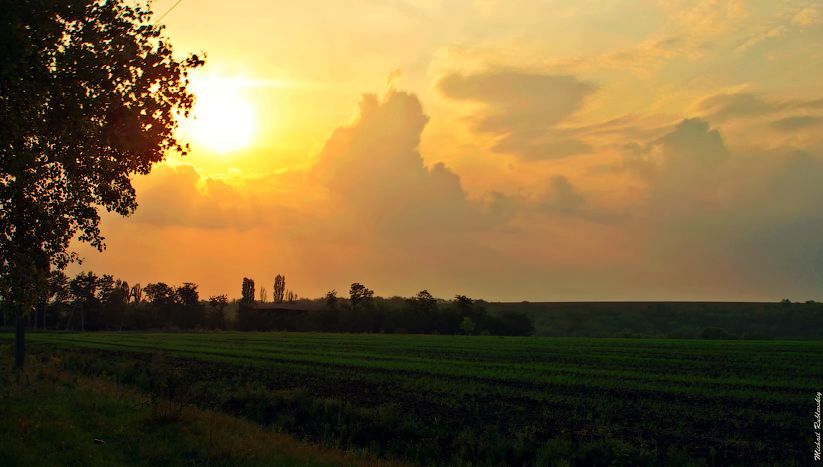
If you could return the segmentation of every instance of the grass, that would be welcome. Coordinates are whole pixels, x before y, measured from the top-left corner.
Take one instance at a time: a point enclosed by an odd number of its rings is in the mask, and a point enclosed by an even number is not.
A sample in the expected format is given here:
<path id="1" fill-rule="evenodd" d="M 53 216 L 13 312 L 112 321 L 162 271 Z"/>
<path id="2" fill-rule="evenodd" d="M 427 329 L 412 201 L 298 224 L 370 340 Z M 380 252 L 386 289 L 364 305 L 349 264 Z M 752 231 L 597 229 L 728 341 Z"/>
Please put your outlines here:
<path id="1" fill-rule="evenodd" d="M 660 339 L 612 339 L 266 333 L 37 333 L 29 335 L 34 353 L 69 374 L 100 378 L 174 400 L 183 400 L 210 411 L 233 415 L 334 448 L 424 463 L 572 465 L 802 465 L 810 453 L 811 431 L 805 429 L 811 398 L 823 379 L 823 341 L 719 341 Z"/>
<path id="2" fill-rule="evenodd" d="M 281 465 L 329 466 L 338 465 L 393 465 L 367 456 L 358 456 L 301 442 L 292 437 L 223 413 L 187 406 L 169 411 L 174 402 L 156 398 L 104 379 L 84 377 L 58 370 L 42 361 L 31 361 L 25 373 L 10 372 L 8 365 L 0 365 L 0 466 L 61 466 L 65 465 L 100 466 L 128 465 L 165 466 L 190 465 L 258 465 L 262 466 Z"/>

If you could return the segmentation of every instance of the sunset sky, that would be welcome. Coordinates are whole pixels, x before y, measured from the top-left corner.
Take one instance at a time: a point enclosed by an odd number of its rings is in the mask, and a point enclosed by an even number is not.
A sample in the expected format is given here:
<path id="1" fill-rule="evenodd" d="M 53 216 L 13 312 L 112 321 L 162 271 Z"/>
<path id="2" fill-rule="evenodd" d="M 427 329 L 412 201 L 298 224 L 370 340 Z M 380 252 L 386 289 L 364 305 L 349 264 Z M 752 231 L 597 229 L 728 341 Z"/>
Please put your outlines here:
<path id="1" fill-rule="evenodd" d="M 173 154 L 150 175 L 135 179 L 140 207 L 132 218 L 104 217 L 107 252 L 78 247 L 86 262 L 72 270 L 93 270 L 136 282 L 199 283 L 202 297 L 223 292 L 237 298 L 244 275 L 269 290 L 278 272 L 300 296 L 318 297 L 331 288 L 345 293 L 353 281 L 363 282 L 381 296 L 410 295 L 424 288 L 446 299 L 458 293 L 490 300 L 823 300 L 823 3 L 816 1 L 427 0 L 267 1 L 184 0 L 162 20 L 178 54 L 206 51 L 208 64 L 193 77 L 197 119 L 183 123 L 179 135 L 191 142 L 192 152 L 185 159 Z M 153 9 L 165 13 L 177 0 L 157 0 Z"/>

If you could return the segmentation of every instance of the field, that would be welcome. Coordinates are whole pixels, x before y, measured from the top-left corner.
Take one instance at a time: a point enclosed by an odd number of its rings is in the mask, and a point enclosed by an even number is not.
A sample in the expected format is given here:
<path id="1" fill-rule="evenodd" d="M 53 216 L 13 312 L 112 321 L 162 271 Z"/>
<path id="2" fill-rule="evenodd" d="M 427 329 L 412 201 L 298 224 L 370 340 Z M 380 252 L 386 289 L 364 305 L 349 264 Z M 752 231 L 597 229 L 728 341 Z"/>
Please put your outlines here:
<path id="1" fill-rule="evenodd" d="M 619 339 L 262 333 L 40 333 L 28 335 L 34 357 L 68 374 L 101 379 L 184 404 L 237 416 L 330 448 L 419 463 L 567 465 L 804 465 L 812 458 L 814 394 L 823 387 L 823 341 L 754 341 Z"/>

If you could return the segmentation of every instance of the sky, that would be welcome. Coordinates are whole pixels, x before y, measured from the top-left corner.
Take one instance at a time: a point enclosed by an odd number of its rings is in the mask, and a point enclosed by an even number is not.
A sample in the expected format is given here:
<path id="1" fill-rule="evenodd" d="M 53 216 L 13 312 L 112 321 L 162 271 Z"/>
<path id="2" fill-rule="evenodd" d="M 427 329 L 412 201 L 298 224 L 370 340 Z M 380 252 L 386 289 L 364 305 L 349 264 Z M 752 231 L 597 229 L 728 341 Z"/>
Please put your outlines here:
<path id="1" fill-rule="evenodd" d="M 134 178 L 140 206 L 132 217 L 104 216 L 105 253 L 77 245 L 84 262 L 72 268 L 112 274 L 132 282 L 196 282 L 203 297 L 222 293 L 239 297 L 243 276 L 270 290 L 276 274 L 285 274 L 288 287 L 302 296 L 317 297 L 332 289 L 345 293 L 352 282 L 362 282 L 382 296 L 411 295 L 424 288 L 444 299 L 459 294 L 502 301 L 647 300 L 823 300 L 823 3 L 818 1 L 670 0 L 350 0 L 262 1 L 184 0 L 162 19 L 177 54 L 206 52 L 208 64 L 193 75 L 192 89 L 198 99 L 195 118 L 182 122 L 179 134 L 193 149 L 185 158 L 173 153 L 149 175 Z M 157 0 L 153 9 L 165 13 L 177 0 Z"/>

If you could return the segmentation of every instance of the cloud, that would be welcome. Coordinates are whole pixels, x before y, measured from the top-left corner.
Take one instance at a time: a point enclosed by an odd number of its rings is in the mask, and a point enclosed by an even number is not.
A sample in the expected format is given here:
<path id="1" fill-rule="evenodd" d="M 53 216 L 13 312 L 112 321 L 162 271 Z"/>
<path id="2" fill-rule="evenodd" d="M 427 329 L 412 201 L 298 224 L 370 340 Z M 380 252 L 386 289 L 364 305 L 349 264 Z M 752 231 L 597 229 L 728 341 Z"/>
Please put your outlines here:
<path id="1" fill-rule="evenodd" d="M 823 10 L 819 6 L 811 5 L 805 7 L 800 10 L 793 16 L 792 21 L 804 29 L 815 25 L 823 23 Z"/>
<path id="2" fill-rule="evenodd" d="M 154 169 L 151 176 L 140 179 L 136 184 L 139 195 L 140 208 L 134 214 L 134 221 L 158 227 L 189 227 L 209 229 L 228 229 L 245 230 L 266 225 L 268 217 L 259 215 L 259 201 L 252 196 L 244 195 L 232 186 L 221 180 L 201 176 L 195 168 L 190 165 L 169 166 L 161 165 Z"/>
<path id="3" fill-rule="evenodd" d="M 687 119 L 675 126 L 664 136 L 646 143 L 627 145 L 623 170 L 632 171 L 646 181 L 647 187 L 644 195 L 633 209 L 634 215 L 623 225 L 646 245 L 643 253 L 663 265 L 672 265 L 666 273 L 668 280 L 676 279 L 694 290 L 710 290 L 714 287 L 728 294 L 730 290 L 757 290 L 762 294 L 775 294 L 806 293 L 818 289 L 823 276 L 823 248 L 818 233 L 823 230 L 823 217 L 818 208 L 823 201 L 823 189 L 819 182 L 823 177 L 823 160 L 808 153 L 782 149 L 763 151 L 757 154 L 736 152 L 728 148 L 721 133 L 702 119 Z"/>
<path id="4" fill-rule="evenodd" d="M 559 175 L 551 177 L 548 195 L 540 203 L 542 207 L 552 212 L 557 212 L 565 214 L 577 213 L 586 203 L 585 198 L 577 192 L 575 188 L 565 176 Z"/>
<path id="5" fill-rule="evenodd" d="M 781 37 L 789 29 L 783 25 L 778 25 L 754 34 L 736 48 L 736 51 L 743 52 L 757 45 L 767 41 Z"/>
<path id="6" fill-rule="evenodd" d="M 720 94 L 706 98 L 699 104 L 699 108 L 707 113 L 712 119 L 723 120 L 744 117 L 764 115 L 783 109 L 785 104 L 769 100 L 758 94 L 748 93 Z"/>
<path id="7" fill-rule="evenodd" d="M 445 296 L 458 292 L 498 299 L 657 299 L 779 298 L 785 295 L 814 293 L 823 281 L 823 248 L 820 244 L 823 162 L 811 153 L 779 150 L 744 153 L 732 146 L 707 119 L 686 119 L 622 145 L 623 162 L 615 166 L 608 183 L 594 183 L 573 173 L 549 175 L 529 191 L 519 187 L 470 197 L 464 192 L 458 172 L 419 153 L 420 138 L 429 120 L 415 95 L 391 90 L 385 97 L 364 96 L 356 120 L 333 131 L 308 171 L 224 179 L 206 176 L 189 165 L 162 165 L 136 183 L 141 204 L 132 223 L 113 222 L 106 261 L 138 274 L 128 274 L 93 261 L 85 266 L 142 281 L 199 282 L 205 294 L 232 292 L 239 277 L 254 277 L 264 284 L 283 271 L 301 294 L 313 295 L 360 280 L 382 293 L 413 293 L 417 287 Z M 624 118 L 589 127 L 586 131 L 611 131 L 633 122 Z"/>
<path id="8" fill-rule="evenodd" d="M 702 171 L 726 160 L 729 154 L 724 141 L 719 131 L 711 128 L 706 121 L 699 119 L 686 119 L 676 125 L 672 131 L 655 141 L 654 144 L 661 146 L 663 170 L 670 173 L 677 173 L 680 177 L 685 173 L 691 173 L 695 171 Z"/>
<path id="9" fill-rule="evenodd" d="M 582 108 L 586 98 L 596 90 L 595 86 L 569 75 L 555 75 L 513 71 L 493 70 L 470 75 L 452 74 L 443 77 L 438 84 L 440 91 L 448 98 L 484 104 L 484 110 L 480 116 L 473 118 L 473 131 L 500 137 L 492 149 L 497 152 L 517 155 L 526 160 L 540 160 L 560 158 L 588 152 L 590 147 L 559 126 Z"/>
<path id="10" fill-rule="evenodd" d="M 792 116 L 783 118 L 773 121 L 771 125 L 778 130 L 790 132 L 820 125 L 823 121 L 823 117 L 819 116 L 814 116 L 805 115 L 801 116 Z"/>
<path id="11" fill-rule="evenodd" d="M 457 175 L 441 162 L 426 167 L 418 149 L 421 133 L 428 120 L 417 97 L 407 93 L 391 91 L 383 101 L 372 95 L 364 96 L 360 106 L 360 116 L 354 124 L 336 129 L 319 154 L 311 175 L 329 192 L 331 202 L 338 208 L 357 218 L 362 227 L 375 228 L 389 235 L 407 236 L 439 230 L 472 229 L 486 224 L 482 206 L 467 199 Z"/>
<path id="12" fill-rule="evenodd" d="M 699 0 L 695 1 L 687 1 L 661 2 L 661 6 L 665 5 L 669 8 L 673 8 L 676 17 L 682 22 L 686 29 L 698 35 L 705 36 L 717 35 L 726 32 L 747 15 L 747 9 L 743 0 L 724 1 L 720 0 Z"/>
<path id="13" fill-rule="evenodd" d="M 699 110 L 706 114 L 707 118 L 720 121 L 741 118 L 757 117 L 794 109 L 808 110 L 823 109 L 823 99 L 818 98 L 787 100 L 780 100 L 768 98 L 760 94 L 749 92 L 718 94 L 704 99 L 698 105 Z"/>

